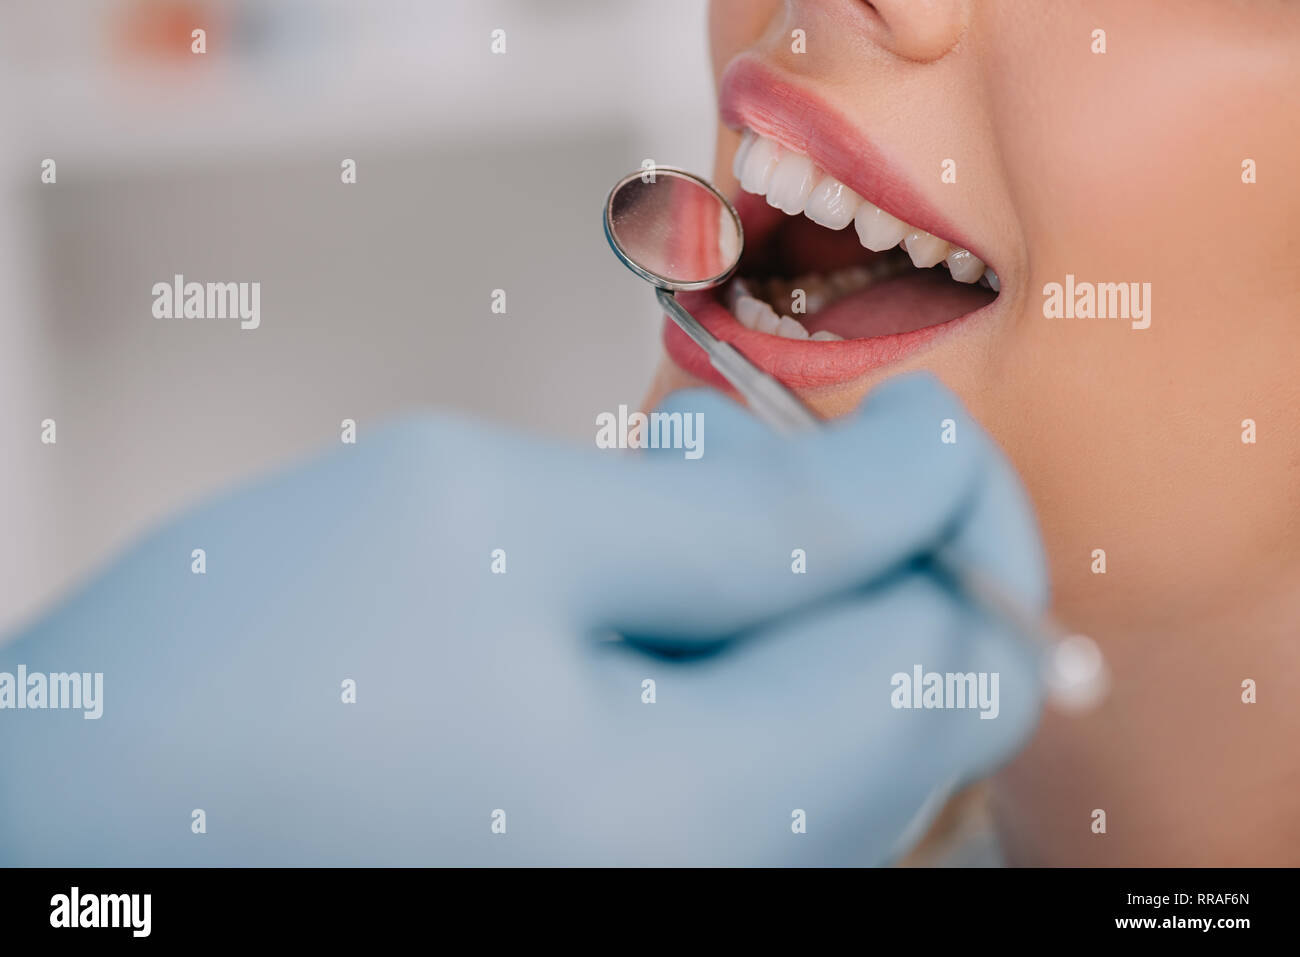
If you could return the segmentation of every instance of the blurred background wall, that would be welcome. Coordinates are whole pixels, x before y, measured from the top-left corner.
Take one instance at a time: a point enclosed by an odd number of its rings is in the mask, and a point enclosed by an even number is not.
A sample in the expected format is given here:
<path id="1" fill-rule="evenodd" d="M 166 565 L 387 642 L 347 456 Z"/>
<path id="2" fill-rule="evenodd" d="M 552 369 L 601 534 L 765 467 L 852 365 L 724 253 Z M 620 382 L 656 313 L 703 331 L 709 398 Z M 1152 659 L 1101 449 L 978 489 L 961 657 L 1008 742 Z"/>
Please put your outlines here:
<path id="1" fill-rule="evenodd" d="M 22 0 L 0 5 L 0 123 L 0 501 L 0 635 L 9 634 L 154 522 L 230 482 L 338 442 L 341 419 L 357 419 L 360 437 L 389 414 L 440 405 L 582 442 L 592 442 L 595 414 L 642 398 L 658 352 L 658 316 L 647 288 L 619 267 L 603 243 L 598 212 L 609 184 L 647 158 L 709 172 L 715 119 L 701 0 L 112 0 Z M 152 287 L 177 273 L 196 281 L 261 282 L 261 327 L 245 331 L 234 321 L 154 319 Z M 490 312 L 492 289 L 507 290 L 507 315 Z M 41 444 L 41 420 L 57 421 L 57 445 Z M 193 28 L 207 30 L 207 54 L 190 53 Z M 356 185 L 340 182 L 343 159 L 357 162 Z M 44 159 L 55 159 L 57 182 L 40 182 Z M 506 54 L 489 50 L 494 29 L 505 30 Z"/>

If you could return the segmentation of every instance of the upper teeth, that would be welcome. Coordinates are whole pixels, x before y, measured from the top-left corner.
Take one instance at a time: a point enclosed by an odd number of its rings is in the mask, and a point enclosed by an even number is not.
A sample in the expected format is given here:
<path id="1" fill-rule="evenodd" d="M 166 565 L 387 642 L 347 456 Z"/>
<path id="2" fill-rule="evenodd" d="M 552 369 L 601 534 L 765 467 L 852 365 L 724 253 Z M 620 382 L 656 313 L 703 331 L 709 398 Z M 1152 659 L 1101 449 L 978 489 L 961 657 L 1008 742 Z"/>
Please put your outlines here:
<path id="1" fill-rule="evenodd" d="M 834 230 L 842 229 L 853 221 L 862 246 L 877 253 L 901 244 L 917 268 L 926 268 L 944 262 L 957 282 L 974 283 L 984 278 L 996 290 L 999 285 L 997 277 L 977 256 L 927 232 L 907 224 L 864 199 L 851 189 L 816 167 L 808 157 L 780 146 L 771 140 L 746 130 L 734 160 L 733 171 L 745 191 L 765 196 L 769 204 L 791 215 L 802 213 L 818 224 Z"/>

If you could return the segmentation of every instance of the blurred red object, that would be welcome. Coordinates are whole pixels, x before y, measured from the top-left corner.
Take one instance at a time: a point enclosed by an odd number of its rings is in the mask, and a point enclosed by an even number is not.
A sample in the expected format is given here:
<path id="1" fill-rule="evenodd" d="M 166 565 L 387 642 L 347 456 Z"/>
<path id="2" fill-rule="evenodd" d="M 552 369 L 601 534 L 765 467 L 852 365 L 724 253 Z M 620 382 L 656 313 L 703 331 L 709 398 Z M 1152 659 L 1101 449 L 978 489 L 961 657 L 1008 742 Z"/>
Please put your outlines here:
<path id="1" fill-rule="evenodd" d="M 127 59 L 172 62 L 196 56 L 192 51 L 194 29 L 205 29 L 208 56 L 214 51 L 214 38 L 225 34 L 223 12 L 219 3 L 196 0 L 128 0 L 115 29 L 116 47 Z"/>

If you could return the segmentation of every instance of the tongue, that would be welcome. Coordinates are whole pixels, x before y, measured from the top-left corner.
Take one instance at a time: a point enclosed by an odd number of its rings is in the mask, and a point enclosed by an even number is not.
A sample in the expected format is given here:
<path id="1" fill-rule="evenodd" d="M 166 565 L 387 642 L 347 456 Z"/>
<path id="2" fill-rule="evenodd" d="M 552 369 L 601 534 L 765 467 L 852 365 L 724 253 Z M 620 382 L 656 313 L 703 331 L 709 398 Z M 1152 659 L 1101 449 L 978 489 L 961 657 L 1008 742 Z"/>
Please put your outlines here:
<path id="1" fill-rule="evenodd" d="M 874 337 L 907 332 L 942 323 L 966 314 L 992 301 L 997 294 L 978 285 L 959 283 L 953 280 L 941 269 L 913 271 L 866 288 L 827 305 L 814 314 L 802 318 L 810 333 L 830 331 L 846 339 Z"/>

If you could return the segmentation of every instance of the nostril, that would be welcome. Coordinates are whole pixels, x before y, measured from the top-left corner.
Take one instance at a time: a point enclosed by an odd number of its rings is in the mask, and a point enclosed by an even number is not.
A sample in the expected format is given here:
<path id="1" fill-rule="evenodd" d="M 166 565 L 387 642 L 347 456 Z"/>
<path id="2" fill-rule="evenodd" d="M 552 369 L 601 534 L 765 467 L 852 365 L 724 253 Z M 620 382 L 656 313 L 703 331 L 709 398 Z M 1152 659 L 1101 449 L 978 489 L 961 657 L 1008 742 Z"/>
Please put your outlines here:
<path id="1" fill-rule="evenodd" d="M 917 62 L 932 62 L 942 58 L 955 46 L 967 27 L 970 16 L 970 0 L 864 0 L 861 7 L 866 25 L 880 45 L 901 58 Z"/>

